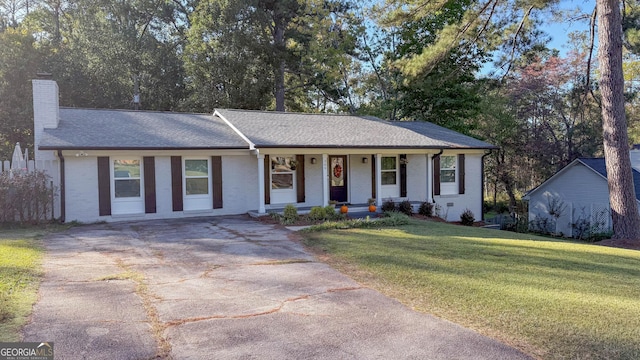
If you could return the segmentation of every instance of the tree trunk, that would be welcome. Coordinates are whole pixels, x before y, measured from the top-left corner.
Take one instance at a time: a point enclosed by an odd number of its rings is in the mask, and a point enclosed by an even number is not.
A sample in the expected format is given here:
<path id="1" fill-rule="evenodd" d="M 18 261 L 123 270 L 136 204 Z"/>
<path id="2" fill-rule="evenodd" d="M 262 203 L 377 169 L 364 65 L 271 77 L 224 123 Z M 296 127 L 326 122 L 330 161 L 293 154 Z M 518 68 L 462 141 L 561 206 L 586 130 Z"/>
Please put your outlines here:
<path id="1" fill-rule="evenodd" d="M 622 52 L 622 33 L 620 7 L 620 0 L 597 0 L 599 57 L 599 68 L 601 76 L 600 85 L 602 97 L 602 108 L 604 147 L 614 234 L 613 239 L 629 239 L 640 240 L 640 218 L 636 201 L 628 144 L 627 126 L 625 114 L 623 91 Z"/>
<path id="2" fill-rule="evenodd" d="M 285 29 L 284 16 L 276 13 L 274 21 L 275 25 L 274 36 L 274 43 L 276 48 L 277 60 L 275 75 L 275 93 L 276 111 L 283 112 L 285 111 L 285 62 L 284 55 L 286 50 L 284 36 Z"/>

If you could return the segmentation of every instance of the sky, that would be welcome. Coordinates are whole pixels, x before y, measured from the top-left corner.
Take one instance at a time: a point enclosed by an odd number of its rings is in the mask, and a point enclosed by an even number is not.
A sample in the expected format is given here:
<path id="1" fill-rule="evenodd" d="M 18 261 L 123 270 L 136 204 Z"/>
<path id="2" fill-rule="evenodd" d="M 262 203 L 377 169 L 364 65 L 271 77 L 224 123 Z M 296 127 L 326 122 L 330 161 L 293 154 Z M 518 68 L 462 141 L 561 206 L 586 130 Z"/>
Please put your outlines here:
<path id="1" fill-rule="evenodd" d="M 564 16 L 564 21 L 560 20 L 548 19 L 544 30 L 552 37 L 552 41 L 548 45 L 549 48 L 554 48 L 559 50 L 561 55 L 567 54 L 568 46 L 568 34 L 574 31 L 585 31 L 589 29 L 590 18 L 575 19 L 571 16 Z M 575 0 L 564 0 L 559 3 L 558 9 L 568 11 L 577 10 L 583 13 L 590 14 L 595 6 L 595 1 Z"/>

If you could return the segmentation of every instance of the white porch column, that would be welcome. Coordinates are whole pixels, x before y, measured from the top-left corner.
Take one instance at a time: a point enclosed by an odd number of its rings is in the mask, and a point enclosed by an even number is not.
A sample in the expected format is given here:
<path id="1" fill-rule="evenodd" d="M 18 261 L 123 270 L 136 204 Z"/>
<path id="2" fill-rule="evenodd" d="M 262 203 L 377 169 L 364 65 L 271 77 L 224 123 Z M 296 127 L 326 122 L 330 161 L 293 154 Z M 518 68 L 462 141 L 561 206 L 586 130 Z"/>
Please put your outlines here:
<path id="1" fill-rule="evenodd" d="M 381 188 L 382 182 L 381 176 L 382 172 L 382 159 L 382 154 L 377 154 L 375 155 L 376 167 L 375 181 L 376 193 L 376 206 L 381 208 L 382 204 Z"/>
<path id="2" fill-rule="evenodd" d="M 265 190 L 264 183 L 265 185 L 264 170 L 264 164 L 265 154 L 257 154 L 258 164 L 258 180 L 259 200 L 259 204 L 258 213 L 262 214 L 266 213 L 265 204 Z"/>
<path id="3" fill-rule="evenodd" d="M 322 154 L 322 172 L 323 200 L 323 205 L 325 206 L 329 205 L 330 198 L 329 193 L 329 183 L 328 160 L 328 154 Z"/>
<path id="4" fill-rule="evenodd" d="M 432 197 L 433 167 L 433 162 L 430 154 L 426 154 L 427 168 L 426 180 L 427 184 L 427 201 L 430 203 L 434 202 L 433 201 Z"/>

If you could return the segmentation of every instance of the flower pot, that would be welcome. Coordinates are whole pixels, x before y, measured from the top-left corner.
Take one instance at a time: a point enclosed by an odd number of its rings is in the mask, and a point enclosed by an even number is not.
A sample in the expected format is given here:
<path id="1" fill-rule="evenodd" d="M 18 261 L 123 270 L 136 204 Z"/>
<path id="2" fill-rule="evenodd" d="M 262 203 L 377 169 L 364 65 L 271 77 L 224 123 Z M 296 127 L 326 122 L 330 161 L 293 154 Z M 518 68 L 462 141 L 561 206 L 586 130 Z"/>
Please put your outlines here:
<path id="1" fill-rule="evenodd" d="M 376 206 L 372 204 L 371 206 L 370 204 L 368 208 L 369 212 L 376 212 L 377 208 Z"/>
<path id="2" fill-rule="evenodd" d="M 340 208 L 340 213 L 345 214 L 348 212 L 348 208 L 347 205 L 342 205 Z"/>

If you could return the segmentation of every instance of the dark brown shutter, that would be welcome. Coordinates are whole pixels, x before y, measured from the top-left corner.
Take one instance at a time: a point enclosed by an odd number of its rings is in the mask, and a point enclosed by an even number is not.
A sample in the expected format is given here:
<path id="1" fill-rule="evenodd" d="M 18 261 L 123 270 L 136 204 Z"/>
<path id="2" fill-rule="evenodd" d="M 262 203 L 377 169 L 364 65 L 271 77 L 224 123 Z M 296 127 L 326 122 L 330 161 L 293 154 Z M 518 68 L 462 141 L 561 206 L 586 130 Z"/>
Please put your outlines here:
<path id="1" fill-rule="evenodd" d="M 143 157 L 144 184 L 145 202 L 145 213 L 156 213 L 156 190 L 155 167 L 155 157 Z"/>
<path id="2" fill-rule="evenodd" d="M 183 201 L 182 174 L 182 161 L 181 156 L 171 156 L 171 169 L 172 191 L 172 195 L 173 211 L 183 211 Z"/>
<path id="3" fill-rule="evenodd" d="M 406 161 L 407 157 L 406 154 L 401 154 L 400 157 L 400 196 L 402 197 L 406 197 L 407 195 L 407 168 Z"/>
<path id="4" fill-rule="evenodd" d="M 296 155 L 296 176 L 297 198 L 297 203 L 301 203 L 305 202 L 305 162 L 304 164 L 305 156 L 303 155 Z"/>
<path id="5" fill-rule="evenodd" d="M 211 159 L 212 188 L 213 206 L 214 209 L 222 208 L 223 206 L 222 178 L 222 160 L 221 156 L 212 156 Z"/>
<path id="6" fill-rule="evenodd" d="M 371 176 L 372 182 L 371 180 L 372 188 L 372 194 L 371 198 L 376 200 L 376 160 L 375 155 L 372 155 L 371 160 Z"/>
<path id="7" fill-rule="evenodd" d="M 265 204 L 270 204 L 270 188 L 271 190 L 270 174 L 271 168 L 270 170 L 271 163 L 270 165 L 269 155 L 265 155 L 264 160 L 264 198 Z"/>
<path id="8" fill-rule="evenodd" d="M 436 155 L 433 159 L 433 191 L 434 195 L 440 195 L 441 190 L 440 185 L 440 155 Z"/>
<path id="9" fill-rule="evenodd" d="M 459 190 L 459 194 L 465 194 L 465 155 L 463 154 L 459 154 L 458 157 L 458 178 Z"/>
<path id="10" fill-rule="evenodd" d="M 110 186 L 111 182 L 110 169 L 110 162 L 109 157 L 97 157 L 98 182 L 99 202 L 99 216 L 106 216 L 111 215 L 111 203 Z"/>

